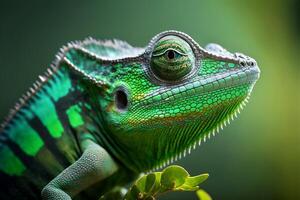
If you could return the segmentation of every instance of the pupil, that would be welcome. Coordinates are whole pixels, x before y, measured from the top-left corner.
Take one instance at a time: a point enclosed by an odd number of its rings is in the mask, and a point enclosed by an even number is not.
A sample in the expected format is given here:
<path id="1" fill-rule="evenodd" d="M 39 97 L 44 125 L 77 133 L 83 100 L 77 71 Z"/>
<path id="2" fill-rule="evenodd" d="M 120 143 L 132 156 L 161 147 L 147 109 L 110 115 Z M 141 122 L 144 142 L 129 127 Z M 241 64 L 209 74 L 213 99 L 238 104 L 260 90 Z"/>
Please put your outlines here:
<path id="1" fill-rule="evenodd" d="M 170 49 L 167 53 L 168 60 L 169 59 L 174 59 L 175 57 L 175 52 L 171 50 Z"/>

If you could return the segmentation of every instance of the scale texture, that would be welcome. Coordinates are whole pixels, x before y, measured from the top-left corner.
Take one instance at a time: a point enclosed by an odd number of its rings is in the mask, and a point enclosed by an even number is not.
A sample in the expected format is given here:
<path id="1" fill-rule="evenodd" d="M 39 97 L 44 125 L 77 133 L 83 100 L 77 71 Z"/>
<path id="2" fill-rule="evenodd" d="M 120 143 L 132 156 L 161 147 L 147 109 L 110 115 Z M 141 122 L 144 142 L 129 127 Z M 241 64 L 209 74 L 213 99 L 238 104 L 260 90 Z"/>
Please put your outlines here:
<path id="1" fill-rule="evenodd" d="M 0 130 L 0 195 L 2 199 L 96 199 L 116 186 L 123 186 L 134 180 L 139 174 L 163 167 L 184 156 L 197 146 L 220 130 L 234 118 L 247 101 L 260 72 L 255 60 L 241 53 L 231 53 L 219 45 L 211 43 L 202 49 L 190 36 L 178 31 L 166 31 L 157 35 L 151 40 L 146 48 L 133 47 L 125 42 L 118 40 L 99 41 L 91 38 L 71 43 L 61 49 L 53 63 L 26 94 L 22 96 L 3 123 Z"/>

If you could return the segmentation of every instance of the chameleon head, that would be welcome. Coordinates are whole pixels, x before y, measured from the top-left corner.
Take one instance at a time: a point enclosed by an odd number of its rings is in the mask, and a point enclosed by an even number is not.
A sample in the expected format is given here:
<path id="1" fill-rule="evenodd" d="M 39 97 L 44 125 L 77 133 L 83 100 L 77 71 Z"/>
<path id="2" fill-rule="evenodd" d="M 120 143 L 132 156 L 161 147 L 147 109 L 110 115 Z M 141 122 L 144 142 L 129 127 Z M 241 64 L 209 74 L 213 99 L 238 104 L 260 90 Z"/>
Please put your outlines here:
<path id="1" fill-rule="evenodd" d="M 182 32 L 168 31 L 159 34 L 152 39 L 147 47 L 140 53 L 115 61 L 117 69 L 114 80 L 106 91 L 105 98 L 101 104 L 106 112 L 103 116 L 104 123 L 106 123 L 109 135 L 117 145 L 117 149 L 122 149 L 123 155 L 116 153 L 119 158 L 127 157 L 123 160 L 135 169 L 148 170 L 183 156 L 199 143 L 218 131 L 232 119 L 247 100 L 258 77 L 260 72 L 255 60 L 240 53 L 230 53 L 219 45 L 215 44 L 210 44 L 205 48 L 200 47 L 192 38 Z"/>

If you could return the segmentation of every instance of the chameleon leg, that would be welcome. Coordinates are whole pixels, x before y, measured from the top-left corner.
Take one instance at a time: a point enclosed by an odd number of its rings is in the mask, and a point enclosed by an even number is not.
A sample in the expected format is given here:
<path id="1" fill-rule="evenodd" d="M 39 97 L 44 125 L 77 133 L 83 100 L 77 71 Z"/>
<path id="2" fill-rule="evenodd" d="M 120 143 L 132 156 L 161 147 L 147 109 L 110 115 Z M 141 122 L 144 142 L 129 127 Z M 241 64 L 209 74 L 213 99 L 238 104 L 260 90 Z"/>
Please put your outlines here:
<path id="1" fill-rule="evenodd" d="M 118 168 L 116 164 L 107 152 L 107 151 L 100 146 L 89 140 L 83 153 L 81 157 L 74 163 L 63 171 L 49 183 L 45 186 L 41 193 L 43 200 L 69 200 L 81 191 L 87 188 L 91 185 L 104 179 L 116 172 Z"/>

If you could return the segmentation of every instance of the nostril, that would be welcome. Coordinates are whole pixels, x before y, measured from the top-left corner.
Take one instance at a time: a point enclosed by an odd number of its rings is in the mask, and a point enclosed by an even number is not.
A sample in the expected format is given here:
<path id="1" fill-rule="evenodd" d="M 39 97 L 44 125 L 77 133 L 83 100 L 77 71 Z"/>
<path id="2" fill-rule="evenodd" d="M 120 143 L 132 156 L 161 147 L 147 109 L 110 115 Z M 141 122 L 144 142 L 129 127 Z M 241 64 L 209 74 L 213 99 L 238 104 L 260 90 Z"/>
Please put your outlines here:
<path id="1" fill-rule="evenodd" d="M 246 64 L 243 60 L 242 62 L 241 60 L 240 65 L 244 67 L 245 65 L 246 67 Z"/>
<path id="2" fill-rule="evenodd" d="M 118 109 L 122 111 L 126 109 L 127 109 L 128 105 L 128 97 L 127 93 L 123 90 L 122 89 L 118 89 L 115 93 L 115 104 L 117 108 Z"/>

